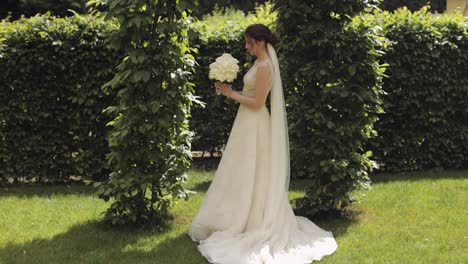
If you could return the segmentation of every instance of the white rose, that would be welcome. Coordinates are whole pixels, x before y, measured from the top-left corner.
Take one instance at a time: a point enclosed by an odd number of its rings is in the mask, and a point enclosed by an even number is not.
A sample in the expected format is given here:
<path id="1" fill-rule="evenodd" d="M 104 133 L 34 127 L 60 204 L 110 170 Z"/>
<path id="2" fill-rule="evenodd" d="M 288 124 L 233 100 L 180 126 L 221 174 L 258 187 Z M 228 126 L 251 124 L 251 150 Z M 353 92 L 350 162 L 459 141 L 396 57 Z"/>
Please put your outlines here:
<path id="1" fill-rule="evenodd" d="M 227 81 L 232 82 L 236 77 L 239 70 L 238 60 L 233 57 L 228 53 L 224 53 L 219 57 L 214 62 L 209 65 L 210 70 L 209 73 L 209 78 L 217 80 L 221 82 Z"/>

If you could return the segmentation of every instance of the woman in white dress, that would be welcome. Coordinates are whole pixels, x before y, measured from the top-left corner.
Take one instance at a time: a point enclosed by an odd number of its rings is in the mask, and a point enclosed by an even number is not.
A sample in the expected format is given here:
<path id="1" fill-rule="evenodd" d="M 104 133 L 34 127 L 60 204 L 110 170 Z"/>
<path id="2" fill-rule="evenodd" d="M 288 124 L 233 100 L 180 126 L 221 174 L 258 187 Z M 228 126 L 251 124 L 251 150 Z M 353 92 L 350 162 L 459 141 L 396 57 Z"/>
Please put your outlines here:
<path id="1" fill-rule="evenodd" d="M 253 24 L 245 30 L 245 47 L 256 60 L 243 79 L 244 85 L 242 92 L 235 92 L 229 85 L 222 83 L 215 83 L 216 92 L 240 103 L 236 117 L 226 146 L 214 177 L 199 210 L 190 227 L 188 233 L 193 241 L 199 242 L 198 250 L 210 263 L 229 264 L 257 264 L 266 263 L 296 264 L 310 263 L 336 251 L 338 245 L 331 232 L 323 230 L 305 217 L 295 216 L 288 198 L 289 178 L 289 144 L 286 113 L 278 61 L 274 47 L 275 39 L 269 28 L 262 24 Z M 270 114 L 265 103 L 270 92 Z"/>

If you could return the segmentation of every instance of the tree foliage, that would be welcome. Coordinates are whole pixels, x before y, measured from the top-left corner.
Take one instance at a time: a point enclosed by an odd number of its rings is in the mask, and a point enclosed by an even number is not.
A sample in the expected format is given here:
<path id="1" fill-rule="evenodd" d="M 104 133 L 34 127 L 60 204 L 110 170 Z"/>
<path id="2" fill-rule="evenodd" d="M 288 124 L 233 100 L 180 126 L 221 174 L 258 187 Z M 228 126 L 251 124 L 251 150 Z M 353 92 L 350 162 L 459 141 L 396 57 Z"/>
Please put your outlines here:
<path id="1" fill-rule="evenodd" d="M 187 80 L 193 69 L 194 61 L 188 42 L 187 28 L 190 21 L 188 13 L 192 7 L 192 1 L 185 0 L 171 1 L 112 0 L 107 3 L 97 1 L 96 5 L 108 4 L 107 19 L 116 19 L 120 26 L 119 31 L 110 37 L 110 43 L 113 48 L 124 51 L 124 58 L 117 68 L 117 72 L 114 78 L 103 87 L 117 90 L 117 104 L 109 107 L 104 111 L 114 118 L 109 124 L 113 129 L 108 138 L 110 151 L 107 157 L 107 163 L 112 172 L 107 181 L 93 183 L 98 188 L 97 195 L 107 201 L 113 198 L 112 203 L 106 214 L 106 218 L 114 224 L 143 223 L 154 222 L 162 225 L 169 217 L 168 209 L 178 198 L 187 198 L 188 192 L 182 185 L 187 176 L 186 171 L 190 164 L 191 155 L 190 150 L 191 135 L 188 125 L 188 118 L 190 114 L 190 106 L 195 99 L 192 94 L 194 86 Z"/>
<path id="2" fill-rule="evenodd" d="M 368 153 L 363 147 L 363 142 L 376 134 L 373 125 L 377 118 L 377 114 L 383 111 L 380 97 L 382 93 L 381 80 L 385 68 L 378 61 L 381 51 L 377 49 L 378 42 L 385 40 L 376 29 L 365 25 L 354 26 L 349 23 L 351 16 L 358 14 L 364 10 L 376 7 L 377 1 L 363 1 L 359 0 L 345 1 L 328 0 L 324 1 L 304 1 L 282 0 L 277 3 L 278 16 L 277 29 L 280 40 L 280 51 L 283 81 L 287 94 L 287 106 L 290 135 L 291 159 L 291 173 L 293 177 L 307 177 L 313 179 L 304 198 L 297 200 L 297 205 L 306 215 L 313 215 L 319 212 L 341 210 L 354 202 L 350 192 L 361 187 L 367 187 L 370 182 L 367 171 L 371 166 Z"/>

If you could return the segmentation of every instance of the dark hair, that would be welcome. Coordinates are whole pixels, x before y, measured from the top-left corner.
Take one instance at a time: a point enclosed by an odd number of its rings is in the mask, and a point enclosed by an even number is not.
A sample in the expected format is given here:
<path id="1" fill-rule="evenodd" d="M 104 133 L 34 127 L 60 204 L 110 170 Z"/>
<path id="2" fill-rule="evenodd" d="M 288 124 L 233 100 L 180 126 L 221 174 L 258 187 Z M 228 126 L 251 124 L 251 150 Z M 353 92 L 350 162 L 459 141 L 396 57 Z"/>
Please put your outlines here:
<path id="1" fill-rule="evenodd" d="M 268 27 L 263 24 L 253 24 L 249 26 L 248 26 L 245 32 L 246 36 L 254 39 L 257 41 L 265 41 L 265 43 L 269 43 L 274 46 L 277 42 L 277 40 L 273 33 L 272 33 Z"/>

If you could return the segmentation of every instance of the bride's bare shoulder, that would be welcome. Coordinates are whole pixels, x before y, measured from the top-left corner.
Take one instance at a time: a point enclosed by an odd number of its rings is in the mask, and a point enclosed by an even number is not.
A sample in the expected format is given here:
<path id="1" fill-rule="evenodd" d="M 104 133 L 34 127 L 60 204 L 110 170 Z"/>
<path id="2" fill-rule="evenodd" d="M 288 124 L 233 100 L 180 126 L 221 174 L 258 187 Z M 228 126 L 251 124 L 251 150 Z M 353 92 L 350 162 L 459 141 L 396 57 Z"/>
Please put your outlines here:
<path id="1" fill-rule="evenodd" d="M 272 70 L 270 65 L 272 65 L 267 61 L 259 61 L 257 64 L 257 74 L 258 76 L 262 76 L 268 79 L 272 74 Z"/>
<path id="2" fill-rule="evenodd" d="M 257 64 L 272 65 L 272 62 L 268 59 L 264 59 L 262 60 L 257 60 L 256 59 L 255 64 Z"/>
<path id="3" fill-rule="evenodd" d="M 264 60 L 260 61 L 257 61 L 257 67 L 261 68 L 268 69 L 271 67 L 272 63 L 268 60 Z"/>

